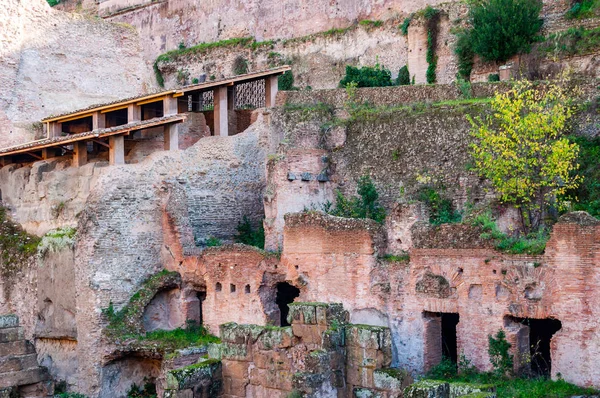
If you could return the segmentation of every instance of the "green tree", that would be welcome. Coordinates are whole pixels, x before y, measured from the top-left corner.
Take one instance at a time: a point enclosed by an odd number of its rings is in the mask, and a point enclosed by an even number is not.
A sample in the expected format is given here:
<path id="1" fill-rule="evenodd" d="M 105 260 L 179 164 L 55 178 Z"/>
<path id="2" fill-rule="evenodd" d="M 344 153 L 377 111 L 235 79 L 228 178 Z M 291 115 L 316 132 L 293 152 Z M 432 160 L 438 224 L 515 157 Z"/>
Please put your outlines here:
<path id="1" fill-rule="evenodd" d="M 539 16 L 542 6 L 542 0 L 470 0 L 469 21 L 472 27 L 470 38 L 473 51 L 487 61 L 495 61 L 504 62 L 514 55 L 520 53 L 531 51 L 531 44 L 535 41 L 544 21 Z"/>
<path id="2" fill-rule="evenodd" d="M 528 233 L 539 228 L 547 205 L 564 206 L 559 200 L 568 190 L 575 189 L 579 184 L 582 178 L 576 174 L 578 168 L 577 159 L 579 147 L 561 134 L 573 112 L 569 99 L 561 87 L 555 84 L 535 88 L 531 82 L 520 81 L 508 92 L 496 95 L 491 104 L 493 114 L 483 118 L 468 118 L 472 126 L 471 133 L 476 141 L 471 147 L 471 152 L 475 165 L 475 170 L 482 176 L 489 179 L 500 196 L 501 201 L 515 206 L 520 212 L 523 232 Z"/>
<path id="3" fill-rule="evenodd" d="M 396 82 L 397 85 L 410 85 L 411 83 L 410 78 L 410 74 L 407 66 L 406 65 L 400 68 Z"/>
<path id="4" fill-rule="evenodd" d="M 488 335 L 488 353 L 496 376 L 503 377 L 512 373 L 513 369 L 513 356 L 509 352 L 511 345 L 506 339 L 505 333 L 501 328 L 494 336 Z"/>

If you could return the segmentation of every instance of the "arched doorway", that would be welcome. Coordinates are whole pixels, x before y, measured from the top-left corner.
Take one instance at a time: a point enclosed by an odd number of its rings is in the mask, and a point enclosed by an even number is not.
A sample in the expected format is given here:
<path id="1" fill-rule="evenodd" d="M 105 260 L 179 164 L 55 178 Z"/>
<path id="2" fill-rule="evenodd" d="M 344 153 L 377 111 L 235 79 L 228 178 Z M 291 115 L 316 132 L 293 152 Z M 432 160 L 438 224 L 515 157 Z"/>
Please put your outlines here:
<path id="1" fill-rule="evenodd" d="M 300 290 L 292 285 L 286 282 L 281 282 L 276 285 L 276 303 L 279 308 L 280 312 L 280 326 L 290 326 L 287 320 L 287 317 L 289 313 L 289 309 L 288 305 L 294 301 L 294 299 L 300 295 Z"/>

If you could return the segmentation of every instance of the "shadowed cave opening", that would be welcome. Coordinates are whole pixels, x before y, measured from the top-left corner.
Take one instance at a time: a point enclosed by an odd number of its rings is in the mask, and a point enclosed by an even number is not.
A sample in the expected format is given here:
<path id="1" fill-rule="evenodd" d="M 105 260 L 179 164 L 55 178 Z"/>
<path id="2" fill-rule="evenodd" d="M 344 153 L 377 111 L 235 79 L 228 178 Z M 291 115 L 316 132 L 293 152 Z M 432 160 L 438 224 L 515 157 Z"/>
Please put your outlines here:
<path id="1" fill-rule="evenodd" d="M 454 313 L 427 312 L 423 312 L 424 323 L 425 363 L 426 371 L 440 363 L 444 357 L 456 364 L 458 360 L 457 327 L 459 320 L 459 313 Z"/>
<path id="2" fill-rule="evenodd" d="M 290 323 L 287 322 L 287 317 L 289 313 L 289 309 L 288 305 L 293 302 L 296 297 L 299 297 L 300 293 L 299 289 L 286 282 L 281 282 L 276 285 L 276 303 L 279 308 L 280 312 L 280 326 L 290 326 Z"/>
<path id="3" fill-rule="evenodd" d="M 459 314 L 453 313 L 442 313 L 441 316 L 442 349 L 442 356 L 449 358 L 455 365 L 458 361 L 457 336 L 457 326 L 459 322 Z"/>
<path id="4" fill-rule="evenodd" d="M 527 357 L 531 360 L 518 361 L 525 367 L 519 370 L 522 373 L 529 373 L 534 376 L 540 376 L 547 377 L 551 375 L 552 366 L 551 351 L 551 341 L 554 335 L 562 328 L 562 324 L 559 320 L 550 318 L 540 319 L 506 317 L 506 321 L 509 326 L 520 328 L 520 333 L 517 334 L 517 349 L 518 355 Z"/>
<path id="5" fill-rule="evenodd" d="M 198 321 L 199 325 L 203 325 L 203 303 L 207 296 L 206 291 L 199 291 L 195 293 L 198 300 L 199 309 L 198 307 L 199 312 Z"/>

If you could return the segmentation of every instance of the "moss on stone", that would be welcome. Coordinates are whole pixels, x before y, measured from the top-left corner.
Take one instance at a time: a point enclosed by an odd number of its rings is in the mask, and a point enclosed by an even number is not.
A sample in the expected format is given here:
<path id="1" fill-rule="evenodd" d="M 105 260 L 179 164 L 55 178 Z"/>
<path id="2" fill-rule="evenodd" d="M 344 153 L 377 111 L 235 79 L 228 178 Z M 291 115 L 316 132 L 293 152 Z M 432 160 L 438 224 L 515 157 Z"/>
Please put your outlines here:
<path id="1" fill-rule="evenodd" d="M 201 362 L 169 371 L 166 376 L 167 385 L 167 389 L 182 389 L 187 387 L 192 384 L 195 384 L 201 381 L 205 381 L 212 380 L 212 378 L 221 365 L 221 361 L 216 359 L 205 359 Z"/>

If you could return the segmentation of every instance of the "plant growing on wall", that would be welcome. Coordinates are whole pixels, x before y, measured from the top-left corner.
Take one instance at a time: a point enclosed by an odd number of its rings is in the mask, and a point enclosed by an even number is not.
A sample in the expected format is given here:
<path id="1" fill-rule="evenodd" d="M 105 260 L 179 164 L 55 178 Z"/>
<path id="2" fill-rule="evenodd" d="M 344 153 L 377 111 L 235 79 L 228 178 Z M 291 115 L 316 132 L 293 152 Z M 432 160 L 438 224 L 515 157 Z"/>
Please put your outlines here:
<path id="1" fill-rule="evenodd" d="M 457 39 L 454 50 L 455 55 L 457 56 L 458 76 L 466 81 L 470 81 L 470 76 L 473 68 L 474 60 L 474 55 L 470 37 L 470 30 L 463 29 L 456 33 Z"/>
<path id="2" fill-rule="evenodd" d="M 494 370 L 494 374 L 498 377 L 503 377 L 507 375 L 511 375 L 513 370 L 513 357 L 509 352 L 511 345 L 506 339 L 505 331 L 499 330 L 494 336 L 488 335 L 488 353 Z"/>
<path id="3" fill-rule="evenodd" d="M 347 198 L 339 191 L 336 192 L 336 204 L 334 208 L 329 207 L 326 212 L 332 215 L 341 217 L 352 218 L 372 219 L 380 223 L 384 222 L 386 214 L 384 209 L 379 203 L 379 196 L 376 188 L 373 182 L 369 176 L 363 176 L 358 180 L 357 189 L 358 197 L 355 196 Z"/>
<path id="4" fill-rule="evenodd" d="M 467 116 L 471 124 L 471 133 L 476 141 L 471 147 L 471 154 L 474 160 L 476 171 L 482 176 L 489 179 L 503 202 L 513 205 L 519 210 L 523 232 L 528 233 L 538 229 L 549 204 L 561 208 L 566 204 L 559 199 L 569 190 L 578 187 L 582 178 L 576 174 L 578 168 L 577 159 L 579 147 L 561 134 L 573 112 L 569 98 L 560 86 L 552 84 L 542 87 L 534 87 L 532 83 L 522 80 L 516 84 L 512 90 L 502 94 L 497 94 L 491 103 L 493 114 L 483 118 L 472 118 Z"/>
<path id="5" fill-rule="evenodd" d="M 254 229 L 250 221 L 247 216 L 244 216 L 242 221 L 238 224 L 237 228 L 238 234 L 235 238 L 235 242 L 249 245 L 257 247 L 260 249 L 264 249 L 265 241 L 265 234 L 264 227 L 262 221 L 260 223 L 257 229 Z"/>
<path id="6" fill-rule="evenodd" d="M 440 11 L 427 5 L 423 12 L 424 17 L 427 22 L 427 46 L 426 59 L 428 66 L 426 73 L 426 79 L 428 84 L 432 84 L 436 82 L 436 72 L 438 56 L 435 53 L 437 45 L 437 39 L 439 27 L 438 25 L 439 21 Z"/>
<path id="7" fill-rule="evenodd" d="M 520 53 L 530 52 L 532 43 L 536 41 L 543 22 L 539 15 L 542 8 L 542 0 L 482 0 L 470 2 L 469 22 L 472 27 L 469 35 L 473 51 L 487 61 L 493 61 L 504 62 L 514 55 Z"/>
<path id="8" fill-rule="evenodd" d="M 294 78 L 293 74 L 291 70 L 289 70 L 284 73 L 278 77 L 278 89 L 281 91 L 290 91 L 295 89 L 294 86 Z"/>
<path id="9" fill-rule="evenodd" d="M 233 74 L 236 75 L 240 75 L 248 73 L 248 61 L 244 58 L 245 57 L 239 56 L 235 58 L 233 65 Z"/>

